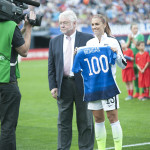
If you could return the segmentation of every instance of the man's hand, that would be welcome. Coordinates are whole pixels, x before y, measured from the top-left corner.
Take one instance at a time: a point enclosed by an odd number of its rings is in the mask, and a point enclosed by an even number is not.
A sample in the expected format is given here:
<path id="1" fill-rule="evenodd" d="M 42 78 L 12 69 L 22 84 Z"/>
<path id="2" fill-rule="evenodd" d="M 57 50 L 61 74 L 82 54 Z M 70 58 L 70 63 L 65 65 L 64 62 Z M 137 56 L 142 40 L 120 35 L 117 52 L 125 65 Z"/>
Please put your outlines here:
<path id="1" fill-rule="evenodd" d="M 57 96 L 58 92 L 57 94 L 58 90 L 57 88 L 53 88 L 51 91 L 52 97 L 56 99 L 57 99 Z"/>
<path id="2" fill-rule="evenodd" d="M 23 28 L 22 27 L 21 33 L 25 35 L 24 36 L 25 43 L 19 47 L 17 47 L 15 48 L 18 53 L 19 54 L 23 57 L 27 57 L 28 52 L 30 47 L 31 40 L 31 36 L 32 26 L 29 22 L 27 18 L 27 16 L 25 16 L 25 22 Z M 36 19 L 36 14 L 32 11 L 31 10 L 29 17 L 31 19 Z"/>
<path id="3" fill-rule="evenodd" d="M 25 20 L 23 28 L 21 29 L 21 33 L 24 34 L 27 28 L 32 28 L 32 25 L 30 24 L 28 19 L 27 18 L 27 14 L 25 17 Z M 35 20 L 36 19 L 36 15 L 34 11 L 30 11 L 29 18 L 31 20 Z"/>

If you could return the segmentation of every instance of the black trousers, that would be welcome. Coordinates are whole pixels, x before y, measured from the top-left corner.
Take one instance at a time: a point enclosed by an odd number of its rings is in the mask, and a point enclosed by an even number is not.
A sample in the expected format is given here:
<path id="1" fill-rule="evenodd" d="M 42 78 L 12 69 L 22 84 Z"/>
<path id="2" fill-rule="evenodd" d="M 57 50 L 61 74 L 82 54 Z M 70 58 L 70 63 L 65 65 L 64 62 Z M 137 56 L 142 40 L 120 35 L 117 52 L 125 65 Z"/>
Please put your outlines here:
<path id="1" fill-rule="evenodd" d="M 76 114 L 76 120 L 78 132 L 78 133 L 75 134 L 78 134 L 78 144 L 79 150 L 93 150 L 94 144 L 94 133 L 93 116 L 91 111 L 87 109 L 87 103 L 83 101 L 83 97 L 80 94 L 78 90 L 76 85 L 75 80 L 69 79 L 63 79 L 62 83 L 61 92 L 61 96 L 57 101 L 59 113 L 58 116 L 58 145 L 57 150 L 70 150 L 72 139 L 72 129 L 73 109 L 75 104 Z"/>
<path id="2" fill-rule="evenodd" d="M 16 150 L 16 133 L 15 135 L 17 123 L 19 114 L 19 110 L 20 104 L 21 96 L 17 83 L 13 83 L 3 84 L 0 83 L 0 113 L 1 127 L 0 144 L 0 150 Z"/>

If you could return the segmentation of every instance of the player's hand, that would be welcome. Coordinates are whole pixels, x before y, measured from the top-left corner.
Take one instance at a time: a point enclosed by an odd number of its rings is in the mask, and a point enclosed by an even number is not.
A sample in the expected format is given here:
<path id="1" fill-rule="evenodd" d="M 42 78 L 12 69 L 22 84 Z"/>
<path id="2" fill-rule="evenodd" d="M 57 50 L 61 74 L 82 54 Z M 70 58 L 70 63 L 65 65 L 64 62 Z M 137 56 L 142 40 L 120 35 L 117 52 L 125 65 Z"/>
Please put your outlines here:
<path id="1" fill-rule="evenodd" d="M 141 73 L 144 73 L 145 71 L 145 69 L 141 69 Z"/>
<path id="2" fill-rule="evenodd" d="M 111 49 L 112 51 L 117 53 L 118 55 L 118 51 L 117 48 L 113 47 L 111 47 Z"/>
<path id="3" fill-rule="evenodd" d="M 129 34 L 128 36 L 129 40 L 132 40 L 133 38 L 132 34 Z"/>
<path id="4" fill-rule="evenodd" d="M 140 67 L 138 68 L 141 73 L 143 73 L 142 69 Z"/>
<path id="5" fill-rule="evenodd" d="M 53 88 L 51 91 L 52 97 L 56 99 L 57 99 L 58 91 L 58 89 L 57 88 Z"/>

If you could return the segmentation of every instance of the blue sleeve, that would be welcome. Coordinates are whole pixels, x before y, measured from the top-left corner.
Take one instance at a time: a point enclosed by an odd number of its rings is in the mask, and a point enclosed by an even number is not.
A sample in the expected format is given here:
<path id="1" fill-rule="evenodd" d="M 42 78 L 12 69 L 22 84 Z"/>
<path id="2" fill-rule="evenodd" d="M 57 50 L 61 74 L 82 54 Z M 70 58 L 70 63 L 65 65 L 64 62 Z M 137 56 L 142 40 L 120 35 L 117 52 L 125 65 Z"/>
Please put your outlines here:
<path id="1" fill-rule="evenodd" d="M 125 57 L 124 55 L 125 59 L 130 60 L 132 60 L 132 57 L 126 56 Z"/>
<path id="2" fill-rule="evenodd" d="M 79 57 L 80 59 L 80 57 L 79 53 L 77 53 L 74 58 L 73 69 L 72 67 L 72 72 L 77 73 L 81 71 L 80 61 Z"/>
<path id="3" fill-rule="evenodd" d="M 115 64 L 115 61 L 117 57 L 117 53 L 112 51 L 108 46 L 109 54 L 109 64 L 115 65 L 113 64 Z"/>

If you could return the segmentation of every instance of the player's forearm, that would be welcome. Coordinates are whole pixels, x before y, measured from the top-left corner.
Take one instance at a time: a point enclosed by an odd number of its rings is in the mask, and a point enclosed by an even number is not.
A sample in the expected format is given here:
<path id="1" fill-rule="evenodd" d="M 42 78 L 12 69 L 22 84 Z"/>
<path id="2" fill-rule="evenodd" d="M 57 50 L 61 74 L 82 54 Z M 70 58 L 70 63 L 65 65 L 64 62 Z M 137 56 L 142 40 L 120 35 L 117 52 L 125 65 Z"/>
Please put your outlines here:
<path id="1" fill-rule="evenodd" d="M 125 56 L 124 55 L 125 59 L 132 61 L 135 59 L 133 57 Z"/>
<path id="2" fill-rule="evenodd" d="M 123 54 L 119 45 L 118 46 L 117 51 L 118 49 L 116 61 L 118 66 L 123 69 L 126 69 L 124 68 L 128 65 L 127 64 L 126 60 Z"/>
<path id="3" fill-rule="evenodd" d="M 133 38 L 132 40 L 132 41 L 135 46 L 135 48 L 137 43 Z"/>
<path id="4" fill-rule="evenodd" d="M 129 41 L 125 44 L 127 44 L 127 48 L 129 48 L 131 40 L 127 40 Z"/>
<path id="5" fill-rule="evenodd" d="M 127 64 L 126 60 L 122 55 L 118 54 L 117 53 L 117 57 L 116 62 L 119 67 L 123 69 L 125 69 L 125 68 Z"/>
<path id="6" fill-rule="evenodd" d="M 142 72 L 140 67 L 137 65 L 138 70 Z"/>
<path id="7" fill-rule="evenodd" d="M 150 45 L 150 40 L 147 40 L 147 45 Z"/>

